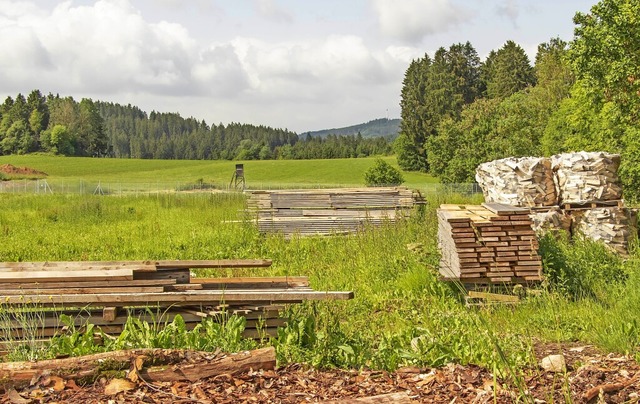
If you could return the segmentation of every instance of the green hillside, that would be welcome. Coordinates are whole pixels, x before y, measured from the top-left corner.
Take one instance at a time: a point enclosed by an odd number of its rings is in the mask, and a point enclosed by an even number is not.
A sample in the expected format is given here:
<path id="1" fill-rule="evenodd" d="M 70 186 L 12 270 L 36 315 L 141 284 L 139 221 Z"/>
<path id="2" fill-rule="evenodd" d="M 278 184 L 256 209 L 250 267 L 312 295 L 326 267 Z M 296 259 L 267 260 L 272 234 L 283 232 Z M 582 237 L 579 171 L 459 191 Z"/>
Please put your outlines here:
<path id="1" fill-rule="evenodd" d="M 365 123 L 341 128 L 328 129 L 301 133 L 299 137 L 303 138 L 307 135 L 315 137 L 326 137 L 330 135 L 357 135 L 359 132 L 364 138 L 379 137 L 386 137 L 395 138 L 399 131 L 401 119 L 394 119 L 380 118 Z"/>

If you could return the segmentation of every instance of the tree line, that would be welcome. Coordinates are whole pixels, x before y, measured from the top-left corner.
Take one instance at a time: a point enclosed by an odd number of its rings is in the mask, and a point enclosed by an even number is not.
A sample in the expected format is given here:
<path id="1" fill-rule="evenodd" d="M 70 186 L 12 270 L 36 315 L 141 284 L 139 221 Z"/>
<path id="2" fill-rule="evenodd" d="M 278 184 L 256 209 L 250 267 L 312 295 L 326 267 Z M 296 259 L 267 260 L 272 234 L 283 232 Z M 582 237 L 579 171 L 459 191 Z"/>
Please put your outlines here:
<path id="1" fill-rule="evenodd" d="M 601 0 L 587 13 L 576 13 L 574 39 L 568 43 L 556 37 L 538 46 L 533 66 L 523 49 L 513 41 L 508 41 L 500 49 L 493 51 L 482 62 L 470 42 L 439 48 L 432 57 L 428 55 L 413 61 L 406 70 L 401 95 L 401 132 L 395 144 L 399 164 L 403 169 L 428 172 L 439 177 L 444 182 L 474 182 L 475 167 L 482 162 L 510 156 L 514 157 L 549 155 L 571 151 L 605 151 L 622 154 L 621 174 L 627 198 L 640 198 L 640 34 L 640 3 L 632 0 Z"/>
<path id="2" fill-rule="evenodd" d="M 364 157 L 374 155 L 387 155 L 392 153 L 391 140 L 383 138 L 364 138 L 358 134 L 343 136 L 333 135 L 323 138 L 307 136 L 301 139 L 297 134 L 288 130 L 238 123 L 209 125 L 203 120 L 182 117 L 176 113 L 145 112 L 135 106 L 96 101 L 84 97 L 79 103 L 71 97 L 62 97 L 50 94 L 45 96 L 38 90 L 33 90 L 26 98 L 20 93 L 14 98 L 8 96 L 0 107 L 0 154 L 19 154 L 42 152 L 71 156 L 83 156 L 150 159 L 225 159 L 229 160 L 286 159 L 314 159 Z"/>

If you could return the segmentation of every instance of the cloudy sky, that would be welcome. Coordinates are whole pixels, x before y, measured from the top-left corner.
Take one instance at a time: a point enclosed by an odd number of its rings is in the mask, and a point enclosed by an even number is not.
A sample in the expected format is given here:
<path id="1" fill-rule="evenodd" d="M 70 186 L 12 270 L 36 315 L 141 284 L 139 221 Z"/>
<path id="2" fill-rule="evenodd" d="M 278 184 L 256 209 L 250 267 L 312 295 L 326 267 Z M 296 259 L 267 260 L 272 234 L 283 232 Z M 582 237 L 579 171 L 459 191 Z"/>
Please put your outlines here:
<path id="1" fill-rule="evenodd" d="M 509 39 L 523 46 L 533 62 L 537 45 L 555 36 L 571 41 L 574 27 L 572 18 L 576 11 L 587 12 L 597 0 L 197 0 L 0 0 L 0 97 L 27 93 L 36 88 L 47 93 L 136 105 L 146 111 L 177 112 L 213 123 L 241 122 L 288 129 L 299 132 L 346 126 L 384 117 L 400 117 L 399 96 L 404 73 L 411 60 L 454 43 L 470 41 L 483 60 L 491 50 L 499 48 Z"/>

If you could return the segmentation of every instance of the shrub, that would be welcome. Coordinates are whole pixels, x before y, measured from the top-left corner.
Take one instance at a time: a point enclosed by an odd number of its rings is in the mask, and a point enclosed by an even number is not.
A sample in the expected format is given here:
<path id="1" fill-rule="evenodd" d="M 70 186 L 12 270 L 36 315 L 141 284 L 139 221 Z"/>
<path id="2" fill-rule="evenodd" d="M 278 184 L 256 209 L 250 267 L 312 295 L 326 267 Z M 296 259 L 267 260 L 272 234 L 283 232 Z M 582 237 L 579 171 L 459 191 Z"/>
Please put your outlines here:
<path id="1" fill-rule="evenodd" d="M 382 159 L 378 158 L 374 161 L 374 165 L 365 172 L 365 186 L 394 186 L 402 184 L 405 180 L 399 170 L 393 167 Z"/>

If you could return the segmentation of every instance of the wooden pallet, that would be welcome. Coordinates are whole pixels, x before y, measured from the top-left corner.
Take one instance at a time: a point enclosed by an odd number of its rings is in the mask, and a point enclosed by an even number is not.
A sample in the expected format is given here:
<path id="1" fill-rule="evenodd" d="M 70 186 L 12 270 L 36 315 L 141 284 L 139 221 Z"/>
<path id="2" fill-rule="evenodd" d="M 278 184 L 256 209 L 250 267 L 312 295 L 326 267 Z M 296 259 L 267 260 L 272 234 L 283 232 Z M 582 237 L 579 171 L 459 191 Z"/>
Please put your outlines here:
<path id="1" fill-rule="evenodd" d="M 624 200 L 612 200 L 610 201 L 588 201 L 580 202 L 564 203 L 560 205 L 563 210 L 567 211 L 592 209 L 606 207 L 611 207 L 624 208 Z"/>

